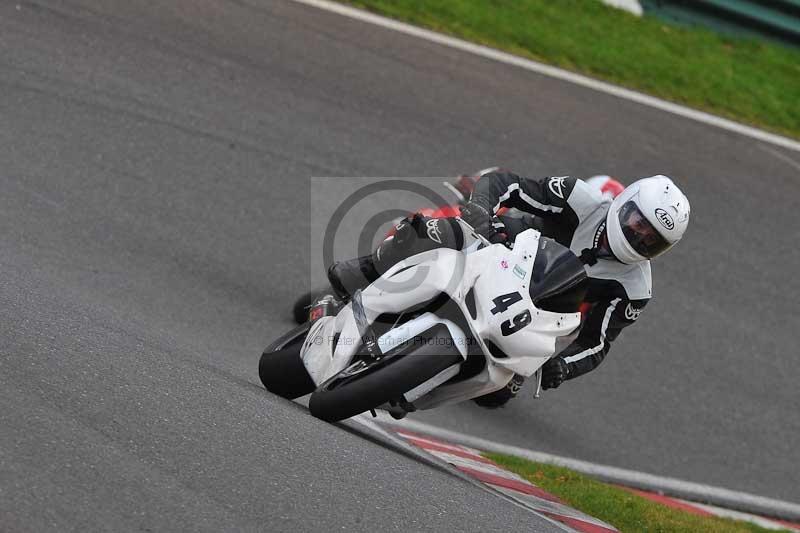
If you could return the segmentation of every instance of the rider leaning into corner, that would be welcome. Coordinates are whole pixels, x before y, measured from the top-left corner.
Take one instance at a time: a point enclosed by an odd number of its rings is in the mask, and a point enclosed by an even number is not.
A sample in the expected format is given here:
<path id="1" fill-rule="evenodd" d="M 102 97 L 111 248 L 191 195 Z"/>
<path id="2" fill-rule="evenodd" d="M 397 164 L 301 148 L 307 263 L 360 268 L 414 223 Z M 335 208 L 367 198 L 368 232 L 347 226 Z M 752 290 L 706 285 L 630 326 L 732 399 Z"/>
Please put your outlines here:
<path id="1" fill-rule="evenodd" d="M 525 178 L 506 170 L 490 169 L 479 176 L 477 183 L 463 176 L 453 189 L 464 198 L 460 217 L 492 243 L 513 242 L 516 235 L 532 226 L 571 250 L 584 262 L 589 281 L 580 333 L 573 343 L 543 366 L 542 389 L 551 389 L 595 369 L 603 361 L 622 329 L 634 323 L 651 297 L 652 289 L 650 260 L 664 253 L 680 240 L 688 225 L 690 210 L 689 201 L 669 177 L 659 175 L 638 180 L 626 188 L 607 176 L 595 176 L 592 184 L 570 177 Z M 327 276 L 338 298 L 347 299 L 355 290 L 366 286 L 399 261 L 421 252 L 437 248 L 462 249 L 464 240 L 460 227 L 453 218 L 430 218 L 417 214 L 400 221 L 393 236 L 386 239 L 372 255 L 332 264 Z M 517 374 L 504 389 L 475 399 L 477 404 L 490 408 L 502 406 L 517 394 L 524 379 Z M 507 213 L 509 208 L 518 212 L 516 216 Z"/>

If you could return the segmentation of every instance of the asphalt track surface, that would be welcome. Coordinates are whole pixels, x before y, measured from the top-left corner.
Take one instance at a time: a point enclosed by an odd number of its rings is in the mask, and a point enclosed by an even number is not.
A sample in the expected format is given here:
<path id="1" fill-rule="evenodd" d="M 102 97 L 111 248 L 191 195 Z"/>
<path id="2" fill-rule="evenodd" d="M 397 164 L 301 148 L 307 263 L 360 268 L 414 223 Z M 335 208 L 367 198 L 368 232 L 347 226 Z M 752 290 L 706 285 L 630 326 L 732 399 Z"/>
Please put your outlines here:
<path id="1" fill-rule="evenodd" d="M 244 530 L 251 529 L 520 530 L 520 524 L 547 531 L 524 511 L 353 433 L 310 418 L 302 407 L 262 392 L 255 368 L 262 347 L 289 326 L 288 302 L 310 282 L 301 272 L 310 261 L 309 176 L 446 176 L 500 162 L 527 175 L 612 173 L 627 177 L 663 172 L 680 178 L 693 202 L 692 226 L 683 244 L 655 266 L 655 297 L 638 325 L 626 331 L 601 369 L 536 401 L 526 397 L 494 413 L 466 404 L 419 416 L 442 426 L 543 451 L 791 500 L 800 501 L 797 331 L 798 199 L 798 154 L 763 147 L 747 138 L 290 2 L 183 0 L 173 2 L 75 0 L 0 4 L 0 523 L 4 530 Z"/>

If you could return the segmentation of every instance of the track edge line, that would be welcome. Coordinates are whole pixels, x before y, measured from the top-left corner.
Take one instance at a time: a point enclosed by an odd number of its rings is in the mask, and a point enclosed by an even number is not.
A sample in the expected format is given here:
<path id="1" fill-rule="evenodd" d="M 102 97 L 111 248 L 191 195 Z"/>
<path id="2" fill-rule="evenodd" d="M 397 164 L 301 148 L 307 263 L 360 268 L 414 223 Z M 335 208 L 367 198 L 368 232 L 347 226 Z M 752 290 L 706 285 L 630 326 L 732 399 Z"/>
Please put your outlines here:
<path id="1" fill-rule="evenodd" d="M 689 119 L 794 151 L 800 152 L 800 143 L 790 138 L 702 111 L 629 89 L 580 74 L 538 62 L 489 47 L 415 26 L 353 7 L 326 0 L 290 0 L 290 1 L 333 13 L 398 32 L 485 58 L 514 66 L 559 80 L 565 81 Z"/>
<path id="2" fill-rule="evenodd" d="M 621 468 L 593 463 L 509 445 L 441 428 L 419 421 L 405 419 L 385 423 L 398 427 L 416 431 L 481 450 L 518 456 L 532 461 L 552 464 L 565 467 L 610 483 L 614 483 L 689 500 L 699 501 L 736 510 L 764 515 L 786 520 L 796 521 L 800 519 L 800 504 L 760 496 L 748 493 Z"/>

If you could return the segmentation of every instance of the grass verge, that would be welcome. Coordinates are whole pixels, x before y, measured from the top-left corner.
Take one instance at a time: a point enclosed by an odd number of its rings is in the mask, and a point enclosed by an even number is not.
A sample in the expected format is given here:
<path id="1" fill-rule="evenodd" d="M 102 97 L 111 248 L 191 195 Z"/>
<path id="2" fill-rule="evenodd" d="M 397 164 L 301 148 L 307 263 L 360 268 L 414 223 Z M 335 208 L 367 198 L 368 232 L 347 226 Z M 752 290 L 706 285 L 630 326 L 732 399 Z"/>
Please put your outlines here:
<path id="1" fill-rule="evenodd" d="M 521 458 L 486 452 L 485 456 L 506 468 L 522 476 L 543 489 L 559 497 L 573 507 L 616 527 L 622 533 L 636 533 L 647 531 L 666 533 L 695 533 L 699 531 L 711 533 L 764 533 L 771 531 L 749 523 L 716 517 L 698 516 L 653 502 L 620 488 L 600 482 L 566 468 L 533 462 Z"/>
<path id="2" fill-rule="evenodd" d="M 650 17 L 638 18 L 628 13 L 607 6 L 595 0 L 351 0 L 344 0 L 351 4 L 378 13 L 584 74 L 800 139 L 800 50 L 772 43 L 723 36 L 704 29 L 679 27 Z"/>

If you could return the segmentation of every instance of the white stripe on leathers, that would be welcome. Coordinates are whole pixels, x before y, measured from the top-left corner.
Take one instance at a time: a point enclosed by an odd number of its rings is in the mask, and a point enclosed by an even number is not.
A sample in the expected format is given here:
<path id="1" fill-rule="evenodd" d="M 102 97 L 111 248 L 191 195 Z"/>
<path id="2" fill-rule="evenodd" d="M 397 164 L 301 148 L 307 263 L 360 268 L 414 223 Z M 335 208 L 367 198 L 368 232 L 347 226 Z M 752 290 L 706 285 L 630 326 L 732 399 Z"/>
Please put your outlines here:
<path id="1" fill-rule="evenodd" d="M 521 200 L 533 207 L 541 211 L 550 211 L 554 213 L 561 213 L 564 209 L 561 207 L 547 205 L 540 203 L 522 191 L 519 183 L 511 183 L 504 194 L 500 196 L 498 203 L 494 206 L 493 211 L 496 212 L 502 203 L 510 198 L 513 192 L 517 191 Z"/>
<path id="2" fill-rule="evenodd" d="M 570 363 L 580 360 L 602 350 L 605 344 L 606 332 L 611 317 L 617 305 L 621 300 L 621 298 L 617 298 L 612 301 L 606 311 L 603 321 L 601 329 L 600 344 L 592 348 L 585 350 L 584 351 L 565 358 L 565 362 Z"/>

